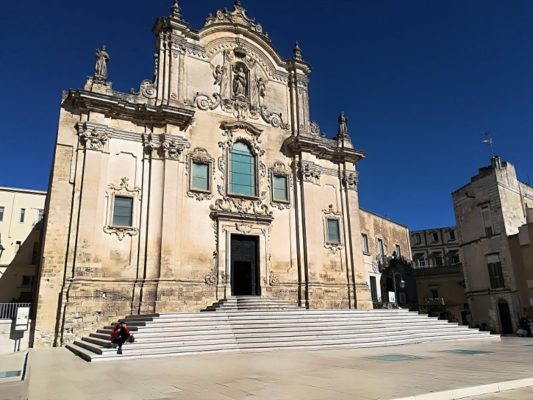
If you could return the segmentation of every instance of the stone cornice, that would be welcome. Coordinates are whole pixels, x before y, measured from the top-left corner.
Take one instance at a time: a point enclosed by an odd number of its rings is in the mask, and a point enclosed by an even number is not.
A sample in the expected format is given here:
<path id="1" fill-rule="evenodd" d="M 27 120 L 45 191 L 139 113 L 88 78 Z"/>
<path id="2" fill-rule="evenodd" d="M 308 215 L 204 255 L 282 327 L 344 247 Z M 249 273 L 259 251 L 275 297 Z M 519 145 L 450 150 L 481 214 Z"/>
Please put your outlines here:
<path id="1" fill-rule="evenodd" d="M 168 124 L 176 125 L 183 129 L 189 126 L 193 119 L 195 111 L 190 108 L 161 105 L 157 106 L 145 104 L 140 104 L 134 103 L 117 96 L 91 92 L 79 89 L 67 91 L 64 99 L 62 103 L 62 107 L 70 107 L 77 108 L 85 112 L 91 111 L 103 113 L 107 116 L 114 117 L 127 120 L 144 125 L 150 123 L 161 126 Z"/>
<path id="2" fill-rule="evenodd" d="M 303 153 L 309 153 L 315 155 L 317 158 L 324 159 L 337 163 L 342 162 L 350 162 L 355 164 L 365 157 L 366 153 L 356 149 L 345 147 L 338 147 L 336 141 L 320 137 L 302 136 L 291 136 L 285 140 L 284 145 L 292 154 Z"/>

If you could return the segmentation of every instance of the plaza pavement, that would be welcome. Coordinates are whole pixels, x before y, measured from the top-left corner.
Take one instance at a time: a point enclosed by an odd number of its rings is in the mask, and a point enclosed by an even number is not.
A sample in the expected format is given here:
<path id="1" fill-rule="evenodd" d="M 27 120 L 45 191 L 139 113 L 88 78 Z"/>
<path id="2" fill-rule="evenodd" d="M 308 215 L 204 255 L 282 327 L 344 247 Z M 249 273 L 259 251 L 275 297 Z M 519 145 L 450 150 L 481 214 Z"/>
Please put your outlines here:
<path id="1" fill-rule="evenodd" d="M 64 348 L 31 350 L 28 376 L 30 400 L 96 399 L 101 400 L 222 400 L 235 399 L 316 400 L 320 399 L 381 400 L 401 399 L 420 400 L 451 399 L 516 387 L 533 386 L 533 339 L 505 338 L 500 341 L 477 341 L 473 340 L 351 350 L 287 351 L 205 354 L 191 356 L 88 363 L 76 357 Z M 518 397 L 496 397 L 514 395 L 531 400 L 533 392 L 528 388 L 471 399 L 522 399 Z"/>

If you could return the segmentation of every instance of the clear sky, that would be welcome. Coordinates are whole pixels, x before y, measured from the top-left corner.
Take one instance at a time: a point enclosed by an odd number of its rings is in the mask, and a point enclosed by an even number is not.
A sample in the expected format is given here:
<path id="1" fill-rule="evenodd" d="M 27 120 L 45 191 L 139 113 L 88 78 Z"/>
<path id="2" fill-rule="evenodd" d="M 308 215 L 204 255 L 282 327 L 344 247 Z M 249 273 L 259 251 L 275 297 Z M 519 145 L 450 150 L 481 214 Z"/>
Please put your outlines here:
<path id="1" fill-rule="evenodd" d="M 480 167 L 489 163 L 490 149 L 481 143 L 483 131 L 488 130 L 493 134 L 496 152 L 516 165 L 520 179 L 533 178 L 533 1 L 448 0 L 242 0 L 249 15 L 261 23 L 282 55 L 289 58 L 294 40 L 299 40 L 305 58 L 313 67 L 310 85 L 311 116 L 330 137 L 335 134 L 338 112 L 345 111 L 349 119 L 349 129 L 354 145 L 369 154 L 360 164 L 360 199 L 362 207 L 387 216 L 414 229 L 453 224 L 454 220 L 450 193 L 467 182 Z M 46 189 L 51 165 L 62 89 L 82 87 L 86 76 L 94 72 L 95 49 L 105 42 L 112 58 L 108 68 L 114 89 L 124 91 L 137 87 L 141 80 L 152 77 L 154 42 L 151 26 L 158 16 L 169 14 L 171 0 L 43 0 L 8 1 L 0 1 L 0 74 L 2 78 L 0 101 L 1 128 L 0 157 L 0 186 Z M 209 13 L 223 7 L 232 8 L 232 0 L 181 0 L 183 17 L 198 30 Z"/>

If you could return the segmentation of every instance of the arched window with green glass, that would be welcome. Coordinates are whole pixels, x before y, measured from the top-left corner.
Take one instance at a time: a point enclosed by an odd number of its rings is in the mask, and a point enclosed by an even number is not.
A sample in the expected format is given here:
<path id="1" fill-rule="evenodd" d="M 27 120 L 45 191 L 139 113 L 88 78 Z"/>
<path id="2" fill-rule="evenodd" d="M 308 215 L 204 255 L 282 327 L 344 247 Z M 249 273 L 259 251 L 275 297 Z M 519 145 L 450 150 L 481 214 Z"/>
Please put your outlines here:
<path id="1" fill-rule="evenodd" d="M 246 196 L 256 196 L 256 160 L 248 145 L 242 142 L 236 142 L 233 146 L 230 152 L 229 163 L 229 190 L 230 194 Z"/>

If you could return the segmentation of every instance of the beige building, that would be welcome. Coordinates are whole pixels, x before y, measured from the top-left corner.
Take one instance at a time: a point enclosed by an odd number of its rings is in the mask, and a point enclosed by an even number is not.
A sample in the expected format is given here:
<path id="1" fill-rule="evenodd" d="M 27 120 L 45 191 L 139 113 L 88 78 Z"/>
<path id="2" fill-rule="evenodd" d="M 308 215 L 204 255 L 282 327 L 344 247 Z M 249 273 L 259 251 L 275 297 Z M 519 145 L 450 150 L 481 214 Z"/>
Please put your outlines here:
<path id="1" fill-rule="evenodd" d="M 153 28 L 157 43 L 154 79 L 143 81 L 136 93 L 123 93 L 113 90 L 107 72 L 109 53 L 105 47 L 98 49 L 95 73 L 82 88 L 63 92 L 49 196 L 35 335 L 36 346 L 62 345 L 113 320 L 129 314 L 190 310 L 194 312 L 231 295 L 250 295 L 279 298 L 311 308 L 372 308 L 368 269 L 362 257 L 357 164 L 366 154 L 352 146 L 344 113 L 339 118 L 339 127 L 334 139 L 328 139 L 310 118 L 308 83 L 310 68 L 296 44 L 291 59 L 281 57 L 260 25 L 248 17 L 238 1 L 232 11 L 218 10 L 198 32 L 183 20 L 178 3 L 173 4 L 171 16 L 158 19 Z"/>
<path id="2" fill-rule="evenodd" d="M 533 208 L 528 209 L 529 215 L 528 220 L 528 224 L 524 225 L 519 228 L 519 233 L 509 237 L 509 241 L 511 256 L 515 271 L 518 291 L 519 291 L 521 304 L 523 311 L 523 316 L 533 320 L 533 213 Z"/>
<path id="3" fill-rule="evenodd" d="M 456 227 L 444 227 L 411 232 L 411 245 L 413 256 L 413 263 L 415 270 L 419 310 L 424 313 L 468 325 L 470 321 L 470 313 L 465 295 L 463 270 L 460 255 L 460 247 Z"/>
<path id="4" fill-rule="evenodd" d="M 46 192 L 40 191 L 6 187 L 0 187 L 0 303 L 15 302 L 33 302 L 34 280 L 39 263 L 42 218 L 44 214 Z"/>
<path id="5" fill-rule="evenodd" d="M 368 283 L 371 291 L 371 296 L 373 303 L 382 303 L 387 301 L 387 296 L 382 292 L 386 290 L 386 282 L 382 282 L 382 276 L 381 272 L 387 265 L 394 253 L 395 256 L 402 257 L 409 262 L 411 261 L 411 251 L 409 241 L 409 231 L 407 227 L 391 220 L 366 210 L 360 209 L 361 238 L 364 264 L 368 274 L 369 279 Z"/>
<path id="6" fill-rule="evenodd" d="M 484 324 L 490 329 L 503 333 L 514 333 L 517 327 L 518 320 L 527 310 L 529 298 L 520 296 L 524 288 L 523 276 L 517 270 L 518 265 L 513 257 L 509 237 L 518 234 L 521 226 L 532 222 L 533 188 L 518 180 L 514 166 L 496 156 L 491 159 L 491 165 L 480 169 L 478 174 L 472 178 L 470 183 L 452 193 L 462 256 L 466 288 L 466 295 L 472 314 L 472 323 L 480 326 Z"/>

